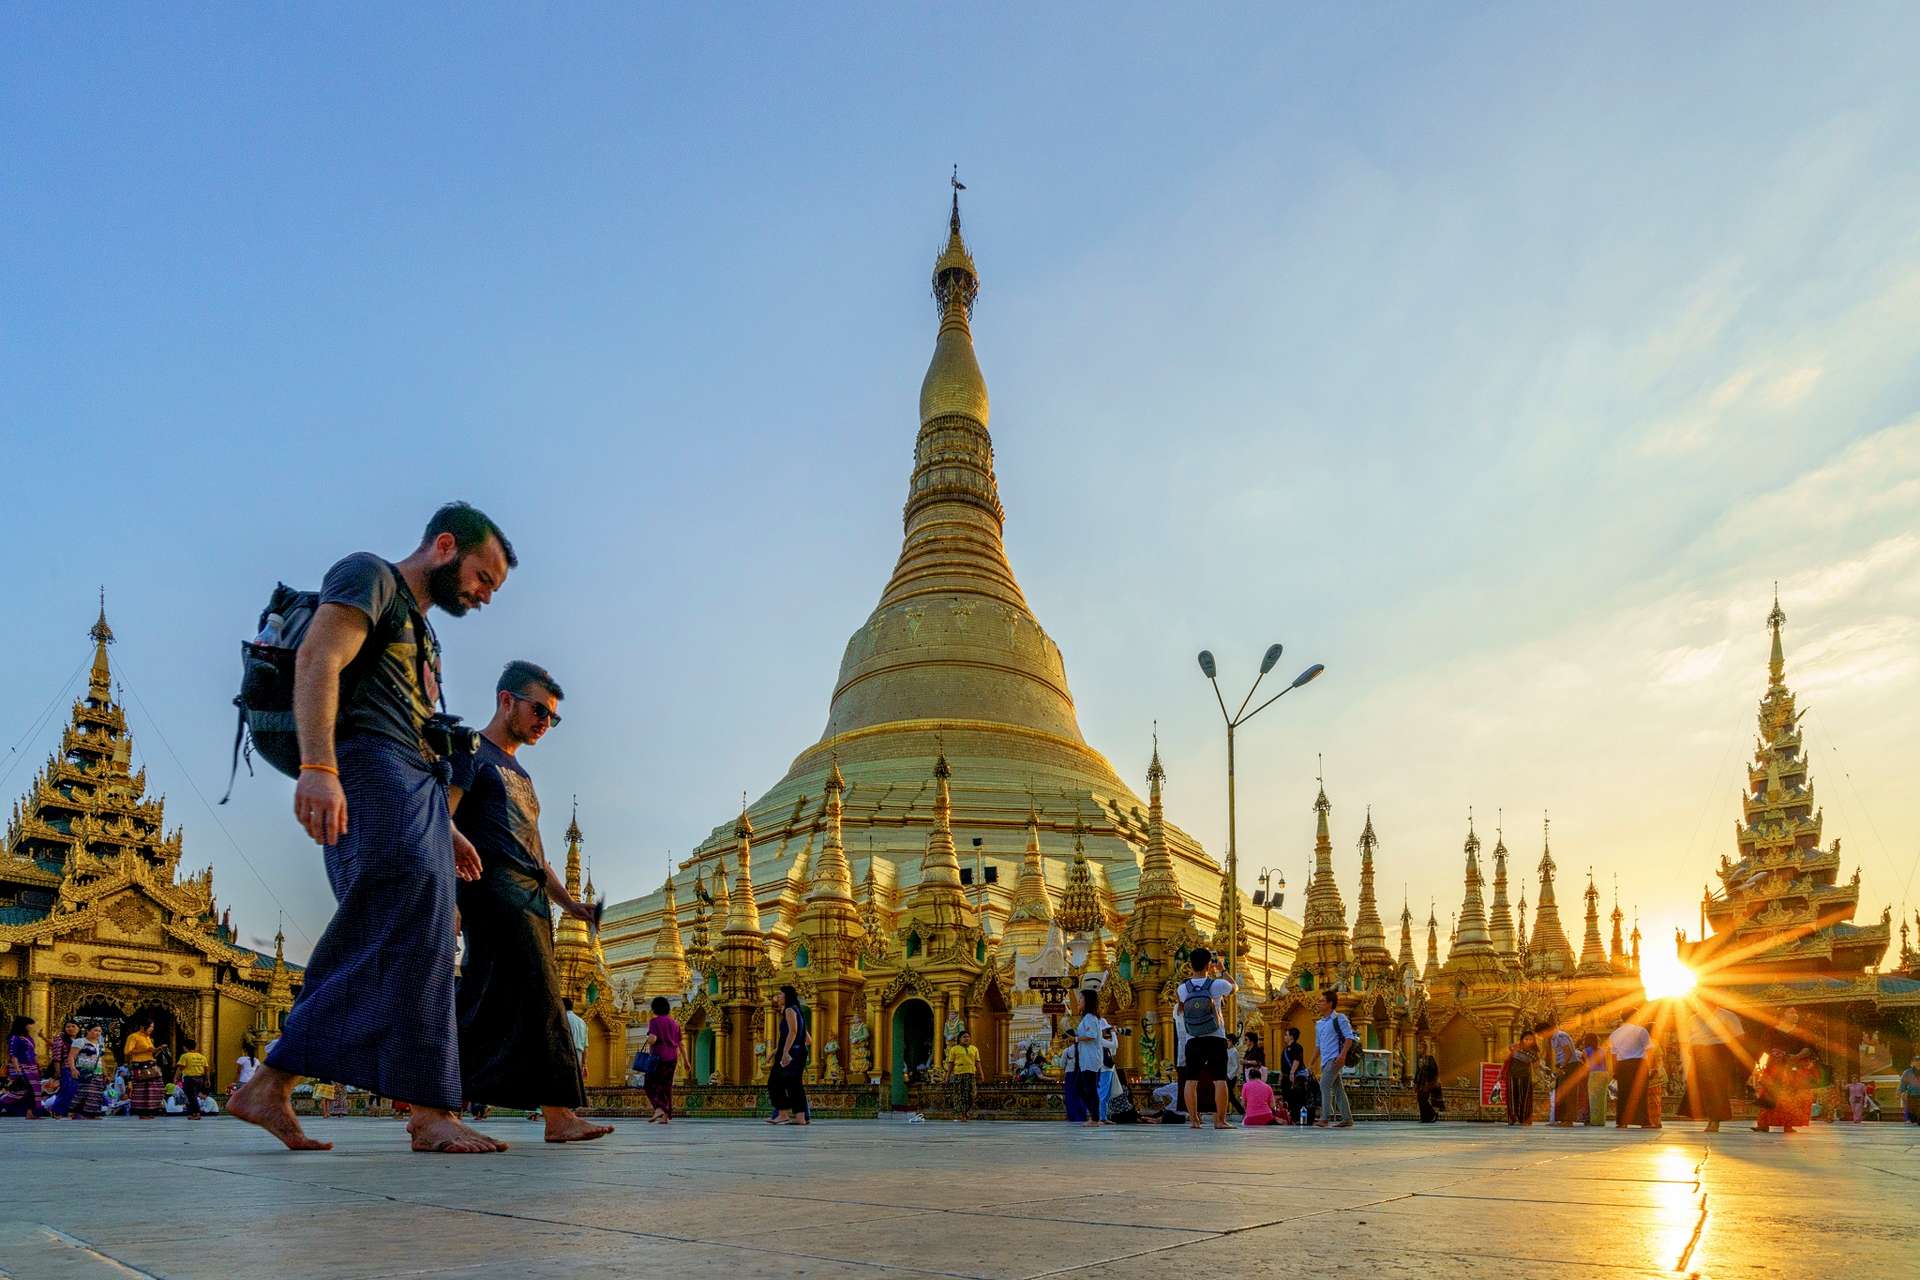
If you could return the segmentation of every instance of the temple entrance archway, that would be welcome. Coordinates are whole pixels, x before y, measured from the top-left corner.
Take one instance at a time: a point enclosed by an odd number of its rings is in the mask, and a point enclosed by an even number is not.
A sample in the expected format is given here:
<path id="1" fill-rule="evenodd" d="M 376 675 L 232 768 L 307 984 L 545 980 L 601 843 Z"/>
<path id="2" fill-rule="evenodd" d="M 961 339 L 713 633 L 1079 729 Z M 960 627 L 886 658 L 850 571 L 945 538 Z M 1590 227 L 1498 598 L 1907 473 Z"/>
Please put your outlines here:
<path id="1" fill-rule="evenodd" d="M 1434 1052 L 1443 1084 L 1451 1084 L 1461 1077 L 1465 1077 L 1471 1085 L 1477 1086 L 1479 1064 L 1485 1060 L 1485 1040 L 1480 1029 L 1465 1016 L 1456 1016 L 1439 1030 L 1434 1042 Z"/>
<path id="2" fill-rule="evenodd" d="M 695 1034 L 693 1057 L 693 1083 L 703 1084 L 710 1080 L 713 1070 L 715 1050 L 715 1037 L 711 1028 L 703 1027 Z"/>
<path id="3" fill-rule="evenodd" d="M 934 1016 L 929 1003 L 916 997 L 909 997 L 894 1008 L 891 1023 L 891 1105 L 902 1106 L 907 1102 L 909 1080 L 913 1073 L 933 1058 Z"/>

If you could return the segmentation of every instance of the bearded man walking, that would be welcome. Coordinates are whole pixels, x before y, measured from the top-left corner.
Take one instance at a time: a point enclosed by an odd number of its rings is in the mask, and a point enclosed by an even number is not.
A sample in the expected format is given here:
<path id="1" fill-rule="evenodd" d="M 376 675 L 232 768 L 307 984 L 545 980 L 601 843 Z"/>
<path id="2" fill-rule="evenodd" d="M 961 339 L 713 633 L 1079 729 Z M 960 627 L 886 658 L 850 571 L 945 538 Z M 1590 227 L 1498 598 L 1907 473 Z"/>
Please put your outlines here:
<path id="1" fill-rule="evenodd" d="M 300 995 L 262 1067 L 230 1100 L 229 1113 L 264 1128 L 295 1151 L 330 1148 L 304 1134 L 291 1108 L 292 1088 L 301 1075 L 335 1081 L 412 1105 L 408 1128 L 414 1150 L 486 1154 L 506 1148 L 459 1121 L 462 1093 L 454 1012 L 456 878 L 476 879 L 482 869 L 476 851 L 453 827 L 447 803 L 454 735 L 434 714 L 440 683 L 439 649 L 425 613 L 435 607 L 456 618 L 489 602 L 518 560 L 497 524 L 470 504 L 455 501 L 434 513 L 416 550 L 396 563 L 362 552 L 341 559 L 325 576 L 317 608 L 297 655 L 294 707 L 301 761 L 294 816 L 323 850 L 337 910 L 311 955 Z"/>

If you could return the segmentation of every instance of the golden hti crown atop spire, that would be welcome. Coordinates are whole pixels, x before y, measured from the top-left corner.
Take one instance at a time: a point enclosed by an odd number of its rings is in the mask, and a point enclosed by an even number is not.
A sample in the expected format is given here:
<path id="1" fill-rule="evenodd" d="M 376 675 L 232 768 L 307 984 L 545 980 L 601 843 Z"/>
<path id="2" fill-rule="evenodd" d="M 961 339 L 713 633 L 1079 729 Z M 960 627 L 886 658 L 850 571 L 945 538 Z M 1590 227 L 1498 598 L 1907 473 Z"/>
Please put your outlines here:
<path id="1" fill-rule="evenodd" d="M 563 986 L 568 980 L 569 967 L 589 963 L 592 955 L 592 942 L 586 922 L 568 914 L 562 914 L 555 931 L 555 958 L 562 968 Z M 572 818 L 564 835 L 568 846 L 565 866 L 564 883 L 568 895 L 578 902 L 582 893 L 582 852 L 583 836 L 577 821 L 577 797 L 574 797 Z"/>
<path id="2" fill-rule="evenodd" d="M 1623 915 L 1619 902 L 1618 887 L 1616 874 L 1614 886 L 1614 904 L 1610 915 L 1611 931 L 1610 961 L 1616 969 L 1626 968 L 1627 957 L 1625 944 L 1622 933 Z"/>
<path id="3" fill-rule="evenodd" d="M 1401 926 L 1399 950 L 1397 964 L 1402 970 L 1416 968 L 1416 962 L 1412 939 L 1413 920 L 1408 901 L 1403 897 L 1403 910 L 1400 922 Z"/>
<path id="4" fill-rule="evenodd" d="M 1382 968 L 1390 964 L 1392 957 L 1387 947 L 1385 931 L 1376 903 L 1374 857 L 1378 842 L 1373 826 L 1369 806 L 1359 842 L 1362 857 L 1360 893 L 1353 932 L 1353 948 L 1356 959 Z"/>
<path id="5" fill-rule="evenodd" d="M 933 771 L 935 782 L 934 821 L 929 831 L 922 861 L 921 878 L 915 892 L 916 899 L 948 889 L 964 901 L 964 895 L 960 893 L 960 869 L 951 828 L 952 807 L 950 781 L 953 772 L 943 752 L 937 759 Z"/>

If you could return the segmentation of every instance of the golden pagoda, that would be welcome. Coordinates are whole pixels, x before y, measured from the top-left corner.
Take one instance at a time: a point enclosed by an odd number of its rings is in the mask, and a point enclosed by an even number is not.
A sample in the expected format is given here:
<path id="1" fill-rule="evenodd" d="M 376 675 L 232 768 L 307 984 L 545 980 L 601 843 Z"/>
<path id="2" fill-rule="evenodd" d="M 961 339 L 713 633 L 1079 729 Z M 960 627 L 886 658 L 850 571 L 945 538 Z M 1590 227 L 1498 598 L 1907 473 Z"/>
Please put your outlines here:
<path id="1" fill-rule="evenodd" d="M 209 1057 L 221 1087 L 243 1049 L 270 1044 L 297 992 L 303 970 L 285 961 L 283 936 L 277 936 L 273 956 L 238 945 L 230 914 L 215 907 L 212 869 L 182 874 L 182 830 L 166 831 L 164 797 L 147 795 L 145 769 L 132 769 L 133 743 L 114 685 L 108 649 L 117 640 L 105 616 L 103 592 L 99 613 L 87 634 L 94 646 L 85 695 L 75 701 L 55 751 L 13 805 L 0 851 L 0 1019 L 23 1015 L 36 1019 L 41 1052 L 68 1018 L 103 1025 L 105 1041 L 116 1053 L 135 1016 L 153 1016 L 157 1040 L 176 1052 L 191 1037 Z"/>
<path id="2" fill-rule="evenodd" d="M 1296 949 L 1292 987 L 1308 993 L 1340 984 L 1348 978 L 1352 955 L 1343 902 L 1334 877 L 1329 819 L 1331 807 L 1322 782 L 1312 806 L 1316 816 L 1314 871 L 1307 888 L 1301 936 Z"/>
<path id="3" fill-rule="evenodd" d="M 627 1073 L 626 1031 L 630 1018 L 629 1008 L 619 991 L 634 984 L 619 982 L 608 969 L 598 936 L 584 921 L 561 912 L 554 927 L 554 959 L 562 997 L 570 1000 L 588 1026 L 587 1083 L 594 1086 L 624 1085 Z M 582 862 L 583 834 L 579 826 L 576 800 L 566 833 L 567 855 L 564 878 L 567 893 L 577 901 L 590 902 L 594 899 L 590 874 L 583 885 Z"/>
<path id="4" fill-rule="evenodd" d="M 1813 1044 L 1830 1070 L 1840 1074 L 1884 1069 L 1890 1057 L 1895 1072 L 1920 1045 L 1920 981 L 1906 975 L 1875 973 L 1892 940 L 1891 909 L 1868 926 L 1852 923 L 1860 897 L 1860 871 L 1842 881 L 1840 840 L 1822 848 L 1822 824 L 1794 693 L 1786 683 L 1782 632 L 1787 618 L 1776 596 L 1765 621 L 1770 632 L 1768 683 L 1758 706 L 1758 733 L 1733 831 L 1737 859 L 1722 855 L 1717 872 L 1721 888 L 1702 894 L 1700 939 L 1675 938 L 1680 959 L 1699 975 L 1701 996 L 1722 1001 L 1744 1016 L 1753 1052 L 1765 1047 L 1771 1026 L 1786 1025 L 1793 1010 L 1794 1035 Z M 1861 1044 L 1871 1044 L 1876 1062 L 1862 1063 Z"/>
<path id="5" fill-rule="evenodd" d="M 938 1064 L 954 1026 L 974 1024 L 987 1074 L 1004 1072 L 1009 1044 L 990 1044 L 983 1032 L 1003 1001 L 1038 1022 L 1038 995 L 1011 987 L 1013 964 L 1044 948 L 1054 898 L 1071 874 L 1077 837 L 1103 926 L 1092 939 L 1095 957 L 1120 966 L 1115 928 L 1134 908 L 1150 833 L 1146 806 L 1081 734 L 1061 651 L 1037 619 L 1008 561 L 989 429 L 989 400 L 970 329 L 981 278 L 962 231 L 956 192 L 931 279 L 939 326 L 923 381 L 899 557 L 877 603 L 847 642 L 819 740 L 796 755 L 783 778 L 746 807 L 759 836 L 753 886 L 768 919 L 764 946 L 781 973 L 799 973 L 807 852 L 824 828 L 824 798 L 835 771 L 845 784 L 838 803 L 844 840 L 867 849 L 863 994 L 857 1003 L 846 990 L 832 1026 L 816 1020 L 814 1043 L 841 1045 L 835 1069 L 854 1076 L 853 1055 L 863 1054 L 878 1075 L 907 1070 L 936 1023 L 941 1034 L 926 1060 Z M 1221 870 L 1192 837 L 1163 818 L 1160 838 L 1171 888 L 1205 934 L 1214 932 L 1223 899 Z M 615 972 L 639 972 L 661 934 L 664 897 L 658 892 L 610 907 L 603 932 Z M 730 824 L 715 828 L 677 868 L 695 876 L 711 870 L 734 842 Z M 1291 965 L 1293 925 L 1275 915 L 1272 938 L 1243 949 L 1284 972 Z M 930 981 L 935 963 L 962 961 L 971 947 L 974 972 L 957 996 L 958 969 Z M 712 1051 L 690 1012 L 696 1077 Z M 1270 922 L 1241 898 L 1242 938 Z M 1137 1038 L 1122 1044 L 1122 1060 L 1132 1062 Z"/>
<path id="6" fill-rule="evenodd" d="M 1530 938 L 1523 943 L 1524 963 L 1529 977 L 1548 978 L 1569 975 L 1574 971 L 1576 961 L 1559 916 L 1554 884 L 1555 864 L 1551 854 L 1550 820 L 1543 815 L 1543 842 L 1541 859 L 1538 865 L 1539 891 L 1535 921 Z"/>

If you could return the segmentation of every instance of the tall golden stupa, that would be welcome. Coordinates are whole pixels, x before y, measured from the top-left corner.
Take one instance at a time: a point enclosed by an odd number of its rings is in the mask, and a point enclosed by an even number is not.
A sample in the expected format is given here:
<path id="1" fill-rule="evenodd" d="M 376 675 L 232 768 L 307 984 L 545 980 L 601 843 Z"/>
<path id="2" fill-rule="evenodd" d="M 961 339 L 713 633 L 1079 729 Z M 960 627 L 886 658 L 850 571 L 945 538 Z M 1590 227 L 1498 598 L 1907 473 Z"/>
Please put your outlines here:
<path id="1" fill-rule="evenodd" d="M 775 965 L 788 964 L 824 847 L 830 775 L 845 780 L 837 800 L 844 857 L 870 916 L 892 918 L 918 895 L 942 793 L 947 795 L 961 894 L 978 917 L 984 943 L 1005 963 L 1039 952 L 1071 885 L 1083 915 L 1091 878 L 1096 954 L 1117 951 L 1124 920 L 1135 899 L 1148 840 L 1148 807 L 1081 733 L 1061 651 L 1030 607 L 1008 560 L 989 429 L 989 397 L 970 331 L 981 279 L 962 232 L 956 187 L 945 244 L 934 262 L 932 285 L 940 326 L 920 391 L 918 425 L 899 559 L 874 608 L 847 641 L 821 737 L 797 755 L 784 776 L 741 813 L 727 816 L 680 866 L 681 882 L 725 884 L 743 826 L 752 832 L 752 882 L 767 951 Z M 657 892 L 610 907 L 602 932 L 610 965 L 635 990 L 661 990 L 647 970 L 670 898 Z M 1193 838 L 1168 822 L 1164 838 L 1173 865 L 1172 886 L 1211 937 L 1223 902 L 1221 868 Z M 1276 914 L 1269 948 L 1265 913 L 1245 910 L 1249 958 L 1287 972 L 1299 928 Z M 697 931 L 712 897 L 678 895 L 676 932 Z M 661 962 L 682 974 L 677 954 Z"/>

